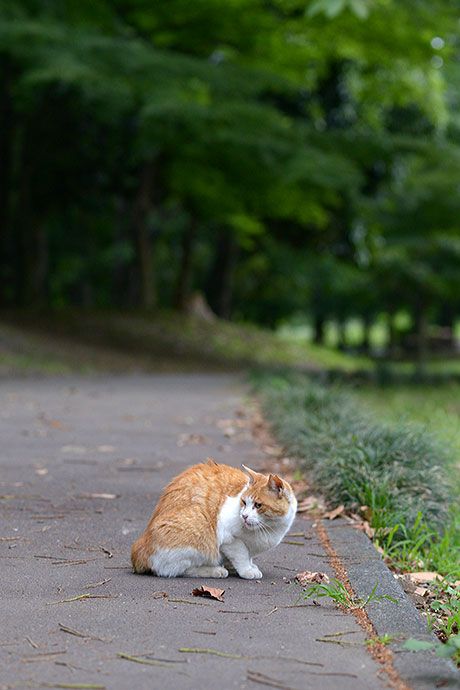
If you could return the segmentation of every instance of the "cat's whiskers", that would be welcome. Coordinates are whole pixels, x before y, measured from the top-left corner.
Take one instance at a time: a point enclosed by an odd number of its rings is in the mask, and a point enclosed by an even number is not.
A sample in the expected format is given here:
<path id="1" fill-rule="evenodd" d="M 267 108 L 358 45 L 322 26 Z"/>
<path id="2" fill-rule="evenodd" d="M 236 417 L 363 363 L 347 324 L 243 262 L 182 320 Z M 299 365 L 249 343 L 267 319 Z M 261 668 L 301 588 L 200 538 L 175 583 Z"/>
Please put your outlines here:
<path id="1" fill-rule="evenodd" d="M 276 531 L 276 530 L 274 526 L 269 526 L 260 522 L 259 523 L 259 528 L 263 534 L 264 533 L 269 539 Z"/>

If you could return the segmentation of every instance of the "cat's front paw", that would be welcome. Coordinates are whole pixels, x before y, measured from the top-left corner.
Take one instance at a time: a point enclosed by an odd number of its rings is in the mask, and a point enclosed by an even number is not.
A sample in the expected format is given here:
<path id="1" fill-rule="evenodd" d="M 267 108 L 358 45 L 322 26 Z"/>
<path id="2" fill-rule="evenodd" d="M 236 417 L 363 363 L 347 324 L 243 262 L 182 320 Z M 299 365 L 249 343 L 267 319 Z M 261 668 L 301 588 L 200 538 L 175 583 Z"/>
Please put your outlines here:
<path id="1" fill-rule="evenodd" d="M 213 573 L 212 577 L 217 578 L 224 578 L 228 577 L 228 570 L 224 567 L 218 566 L 213 569 L 214 571 L 214 575 Z"/>
<path id="2" fill-rule="evenodd" d="M 245 579 L 258 579 L 263 577 L 262 573 L 256 565 L 252 565 L 238 571 L 239 576 Z"/>

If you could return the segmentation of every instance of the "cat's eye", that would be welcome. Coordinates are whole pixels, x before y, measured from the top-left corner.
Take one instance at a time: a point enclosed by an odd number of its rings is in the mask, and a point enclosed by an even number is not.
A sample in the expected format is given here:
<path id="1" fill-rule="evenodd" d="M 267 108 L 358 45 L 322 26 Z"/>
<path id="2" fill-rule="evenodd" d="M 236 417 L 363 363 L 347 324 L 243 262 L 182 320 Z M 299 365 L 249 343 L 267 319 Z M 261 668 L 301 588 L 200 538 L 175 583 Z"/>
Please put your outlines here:
<path id="1" fill-rule="evenodd" d="M 256 509 L 260 509 L 262 506 L 262 504 L 258 502 L 256 502 L 255 501 L 254 506 Z"/>
<path id="2" fill-rule="evenodd" d="M 241 499 L 242 505 L 245 506 L 246 506 L 246 501 L 243 499 Z"/>

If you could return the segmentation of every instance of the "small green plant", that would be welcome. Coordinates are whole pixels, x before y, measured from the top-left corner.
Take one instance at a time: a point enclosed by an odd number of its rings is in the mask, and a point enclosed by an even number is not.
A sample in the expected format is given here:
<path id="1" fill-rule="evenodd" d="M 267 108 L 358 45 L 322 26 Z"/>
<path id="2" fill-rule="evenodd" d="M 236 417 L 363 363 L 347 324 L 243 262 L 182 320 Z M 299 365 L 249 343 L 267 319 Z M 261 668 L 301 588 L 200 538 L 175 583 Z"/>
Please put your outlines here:
<path id="1" fill-rule="evenodd" d="M 430 649 L 434 649 L 437 655 L 444 658 L 451 658 L 458 664 L 460 661 L 460 632 L 455 635 L 450 637 L 445 643 L 439 642 L 430 642 L 423 640 L 419 640 L 415 638 L 409 638 L 405 643 L 404 648 L 416 652 L 425 651 Z"/>
<path id="2" fill-rule="evenodd" d="M 439 615 L 435 623 L 430 616 L 430 625 L 435 628 L 437 633 L 443 633 L 448 640 L 451 636 L 460 634 L 460 586 L 454 587 L 445 581 L 437 586 L 437 593 L 440 599 L 432 602 L 430 606 L 431 610 Z"/>
<path id="3" fill-rule="evenodd" d="M 409 527 L 402 523 L 397 523 L 385 537 L 381 538 L 380 543 L 387 558 L 391 559 L 393 565 L 402 571 L 409 571 L 425 562 L 432 541 L 435 537 L 435 532 L 422 521 L 422 514 L 419 510 L 413 525 Z"/>
<path id="4" fill-rule="evenodd" d="M 296 604 L 302 599 L 318 598 L 327 596 L 337 603 L 349 609 L 363 608 L 373 601 L 387 599 L 397 604 L 397 600 L 387 595 L 376 596 L 375 593 L 378 583 L 377 581 L 369 596 L 364 600 L 350 594 L 345 587 L 339 580 L 332 578 L 330 583 L 315 583 L 307 586 L 297 600 Z"/>
<path id="5" fill-rule="evenodd" d="M 367 646 L 371 647 L 376 644 L 380 644 L 389 645 L 394 639 L 398 639 L 393 635 L 391 634 L 387 634 L 382 636 L 377 636 L 374 638 L 367 638 L 365 641 Z"/>
<path id="6" fill-rule="evenodd" d="M 409 638 L 405 644 L 405 648 L 409 649 L 416 652 L 430 649 L 434 649 L 437 655 L 446 658 L 451 658 L 458 664 L 460 664 L 460 585 L 455 586 L 446 581 L 442 581 L 436 588 L 436 592 L 439 598 L 431 603 L 430 608 L 434 615 L 428 614 L 429 629 L 434 629 L 441 638 L 445 638 L 445 642 L 431 642 Z"/>

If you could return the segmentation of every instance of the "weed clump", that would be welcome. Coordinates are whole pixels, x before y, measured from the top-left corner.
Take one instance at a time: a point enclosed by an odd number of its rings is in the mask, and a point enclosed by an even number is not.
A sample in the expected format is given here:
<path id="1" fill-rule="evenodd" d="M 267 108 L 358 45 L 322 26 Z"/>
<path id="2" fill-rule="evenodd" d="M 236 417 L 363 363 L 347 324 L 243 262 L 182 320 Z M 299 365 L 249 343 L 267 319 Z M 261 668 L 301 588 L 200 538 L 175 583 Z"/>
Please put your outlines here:
<path id="1" fill-rule="evenodd" d="M 298 377 L 261 375 L 256 379 L 256 387 L 261 395 L 263 411 L 278 439 L 291 454 L 295 455 L 313 486 L 321 491 L 332 508 L 343 504 L 348 511 L 359 512 L 365 505 L 365 513 L 375 533 L 375 540 L 384 550 L 386 556 L 402 570 L 432 568 L 460 577 L 459 555 L 460 549 L 460 511 L 456 506 L 454 453 L 447 443 L 443 443 L 417 424 L 385 424 L 358 406 L 352 397 L 338 386 L 320 385 L 304 375 Z"/>
<path id="2" fill-rule="evenodd" d="M 347 509 L 356 511 L 361 506 L 368 506 L 378 529 L 390 527 L 401 520 L 409 528 L 415 524 L 421 512 L 425 523 L 439 527 L 445 523 L 452 494 L 448 471 L 450 457 L 448 449 L 420 427 L 404 425 L 388 425 L 380 423 L 355 406 L 344 392 L 337 387 L 328 388 L 312 382 L 306 377 L 292 381 L 285 377 L 285 385 L 280 385 L 279 375 L 276 386 L 271 385 L 270 377 L 260 379 L 258 386 L 262 394 L 263 410 L 279 440 L 298 458 L 313 484 L 321 490 L 332 507 L 344 504 Z"/>

